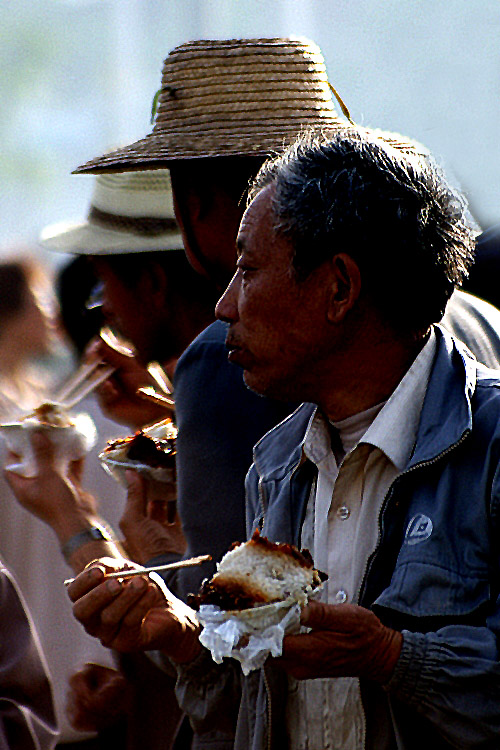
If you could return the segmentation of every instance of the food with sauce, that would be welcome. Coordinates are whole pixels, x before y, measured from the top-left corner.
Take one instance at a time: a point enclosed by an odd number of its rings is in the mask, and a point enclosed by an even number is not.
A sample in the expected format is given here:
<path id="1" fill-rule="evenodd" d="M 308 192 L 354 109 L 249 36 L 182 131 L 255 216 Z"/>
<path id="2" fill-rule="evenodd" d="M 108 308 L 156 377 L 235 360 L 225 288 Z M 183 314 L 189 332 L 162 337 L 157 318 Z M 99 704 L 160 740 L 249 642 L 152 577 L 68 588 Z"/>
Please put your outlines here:
<path id="1" fill-rule="evenodd" d="M 310 594 L 327 578 L 326 574 L 315 569 L 310 553 L 306 550 L 299 551 L 294 545 L 273 542 L 262 536 L 257 529 L 250 540 L 245 543 L 235 543 L 218 564 L 216 572 L 212 579 L 203 581 L 199 594 L 190 597 L 189 602 L 196 609 L 202 604 L 213 604 L 224 610 L 243 610 L 275 602 L 292 601 L 305 605 Z"/>
<path id="2" fill-rule="evenodd" d="M 99 457 L 104 466 L 116 477 L 116 470 L 131 468 L 145 471 L 155 478 L 171 481 L 175 478 L 176 444 L 177 429 L 171 419 L 167 418 L 126 437 L 114 439 L 109 441 Z M 119 472 L 121 478 L 123 472 Z"/>

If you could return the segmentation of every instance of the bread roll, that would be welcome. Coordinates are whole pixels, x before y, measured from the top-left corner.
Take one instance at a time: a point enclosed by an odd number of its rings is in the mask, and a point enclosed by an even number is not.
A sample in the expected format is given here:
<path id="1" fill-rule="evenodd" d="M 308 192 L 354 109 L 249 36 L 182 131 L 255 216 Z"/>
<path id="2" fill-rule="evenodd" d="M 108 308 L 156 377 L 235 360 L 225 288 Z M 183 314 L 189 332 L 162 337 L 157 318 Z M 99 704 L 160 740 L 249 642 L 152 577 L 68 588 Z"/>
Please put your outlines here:
<path id="1" fill-rule="evenodd" d="M 217 570 L 212 579 L 204 581 L 198 595 L 189 597 L 189 603 L 197 610 L 201 604 L 214 604 L 225 610 L 235 610 L 246 609 L 269 603 L 290 600 L 305 604 L 310 593 L 327 578 L 326 574 L 315 569 L 310 553 L 306 550 L 300 551 L 291 544 L 271 542 L 256 530 L 250 540 L 245 543 L 235 543 L 218 564 Z"/>

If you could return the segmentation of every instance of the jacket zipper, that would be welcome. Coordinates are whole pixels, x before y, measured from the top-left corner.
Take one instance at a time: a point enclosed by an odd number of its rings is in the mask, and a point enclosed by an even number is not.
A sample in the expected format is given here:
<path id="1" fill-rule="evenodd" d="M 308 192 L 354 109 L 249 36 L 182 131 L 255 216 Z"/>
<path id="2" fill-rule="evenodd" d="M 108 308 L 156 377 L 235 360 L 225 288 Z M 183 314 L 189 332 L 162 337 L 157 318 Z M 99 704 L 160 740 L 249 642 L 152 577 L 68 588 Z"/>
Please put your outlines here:
<path id="1" fill-rule="evenodd" d="M 264 683 L 267 695 L 267 718 L 268 722 L 267 741 L 267 750 L 271 750 L 272 746 L 272 719 L 271 696 L 271 691 L 268 679 L 264 665 L 262 669 Z"/>
<path id="2" fill-rule="evenodd" d="M 263 486 L 263 479 L 259 475 L 259 489 L 258 487 L 259 495 L 259 499 L 262 513 L 260 525 L 260 529 L 262 529 L 264 525 L 266 509 L 266 505 L 264 495 L 265 494 Z"/>
<path id="3" fill-rule="evenodd" d="M 359 605 L 363 596 L 370 567 L 378 552 L 382 537 L 382 520 L 397 483 L 404 477 L 412 473 L 416 470 L 433 465 L 460 446 L 467 438 L 471 432 L 471 428 L 467 428 L 457 442 L 450 446 L 433 458 L 416 464 L 412 467 L 401 474 L 394 480 L 386 494 L 378 516 L 378 536 L 375 548 L 367 560 L 356 600 Z"/>

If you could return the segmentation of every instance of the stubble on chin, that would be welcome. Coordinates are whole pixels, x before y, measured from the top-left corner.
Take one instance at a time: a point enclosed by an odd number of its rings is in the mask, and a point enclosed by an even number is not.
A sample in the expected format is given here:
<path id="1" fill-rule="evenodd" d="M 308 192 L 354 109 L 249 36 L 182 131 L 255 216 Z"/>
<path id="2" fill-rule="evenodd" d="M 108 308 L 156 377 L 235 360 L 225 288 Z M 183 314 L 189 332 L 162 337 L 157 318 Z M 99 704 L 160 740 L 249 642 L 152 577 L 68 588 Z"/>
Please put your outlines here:
<path id="1" fill-rule="evenodd" d="M 250 371 L 244 369 L 243 378 L 245 384 L 248 389 L 260 396 L 283 402 L 292 401 L 298 401 L 297 396 L 292 394 L 292 390 L 289 383 L 269 379 L 265 379 Z"/>

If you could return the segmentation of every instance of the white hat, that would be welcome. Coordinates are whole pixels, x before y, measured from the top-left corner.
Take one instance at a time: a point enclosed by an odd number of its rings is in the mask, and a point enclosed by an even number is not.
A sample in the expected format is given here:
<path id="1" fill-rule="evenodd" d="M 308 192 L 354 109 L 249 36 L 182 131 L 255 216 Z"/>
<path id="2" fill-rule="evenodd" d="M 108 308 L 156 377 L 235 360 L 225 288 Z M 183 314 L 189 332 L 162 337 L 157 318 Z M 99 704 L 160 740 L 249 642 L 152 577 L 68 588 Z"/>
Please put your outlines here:
<path id="1" fill-rule="evenodd" d="M 94 190 L 87 220 L 80 223 L 62 222 L 45 227 L 38 239 L 42 245 L 52 250 L 83 255 L 106 255 L 183 249 L 182 238 L 175 219 L 169 170 L 163 170 L 143 171 L 98 175 L 95 179 Z"/>

